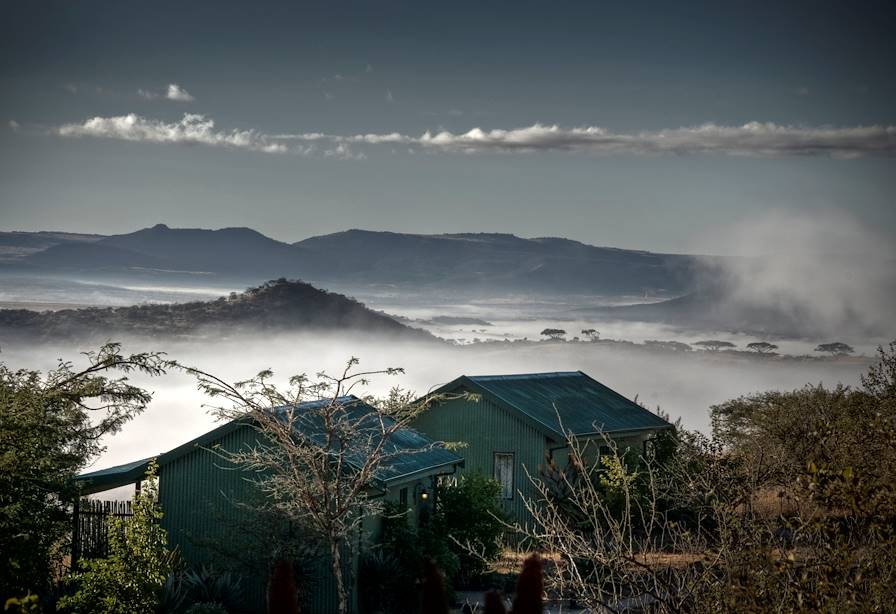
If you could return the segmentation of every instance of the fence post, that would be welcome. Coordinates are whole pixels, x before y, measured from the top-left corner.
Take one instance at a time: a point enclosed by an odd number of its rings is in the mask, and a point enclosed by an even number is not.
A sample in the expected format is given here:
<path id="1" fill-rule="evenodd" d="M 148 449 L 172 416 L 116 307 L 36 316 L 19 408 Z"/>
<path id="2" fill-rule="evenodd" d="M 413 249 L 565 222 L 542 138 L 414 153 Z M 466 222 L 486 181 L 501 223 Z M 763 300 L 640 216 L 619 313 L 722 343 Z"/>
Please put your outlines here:
<path id="1" fill-rule="evenodd" d="M 73 531 L 72 544 L 71 561 L 70 566 L 72 571 L 76 571 L 78 561 L 80 554 L 80 544 L 81 538 L 80 533 L 80 495 L 76 494 L 74 501 L 73 520 Z"/>

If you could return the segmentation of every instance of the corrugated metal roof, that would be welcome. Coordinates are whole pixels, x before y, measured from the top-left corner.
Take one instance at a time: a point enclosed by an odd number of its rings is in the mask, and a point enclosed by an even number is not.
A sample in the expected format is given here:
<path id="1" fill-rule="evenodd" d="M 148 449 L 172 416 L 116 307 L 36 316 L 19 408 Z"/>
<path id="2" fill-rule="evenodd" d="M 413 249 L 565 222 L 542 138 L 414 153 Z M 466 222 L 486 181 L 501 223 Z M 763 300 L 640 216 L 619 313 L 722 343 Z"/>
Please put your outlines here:
<path id="1" fill-rule="evenodd" d="M 415 474 L 439 467 L 462 463 L 462 458 L 450 451 L 434 444 L 432 440 L 417 431 L 407 428 L 402 428 L 393 433 L 386 444 L 383 451 L 386 456 L 380 465 L 376 475 L 377 480 L 388 483 Z M 374 408 L 353 396 L 337 398 L 340 409 L 356 427 L 363 440 L 365 431 L 374 437 L 384 428 L 392 428 L 396 421 L 385 416 L 381 425 L 380 416 Z M 308 420 L 297 419 L 296 425 L 305 436 L 321 445 L 325 443 L 323 439 L 324 434 L 319 413 L 311 412 Z M 300 404 L 294 408 L 298 411 L 315 409 L 332 401 L 326 400 Z M 359 456 L 353 458 L 349 455 L 349 461 L 358 466 L 365 461 Z M 279 408 L 286 411 L 289 407 Z"/>
<path id="2" fill-rule="evenodd" d="M 403 428 L 393 434 L 384 449 L 387 456 L 381 464 L 376 474 L 376 480 L 386 484 L 437 468 L 462 463 L 463 459 L 449 450 L 433 445 L 433 441 L 413 429 Z M 144 477 L 150 458 L 82 474 L 76 477 L 85 495 L 133 483 Z M 160 466 L 219 439 L 246 422 L 242 420 L 234 420 L 157 457 Z M 356 421 L 360 430 L 369 429 L 372 435 L 381 428 L 379 418 L 372 407 L 354 396 L 346 396 L 337 399 L 342 411 L 348 412 L 350 420 Z M 316 412 L 307 413 L 308 419 L 297 419 L 296 425 L 303 435 L 323 446 L 323 430 Z M 299 413 L 320 407 L 332 400 L 306 402 L 293 407 Z M 387 428 L 395 424 L 391 418 L 383 418 Z M 356 465 L 363 463 L 363 458 L 348 459 Z M 289 405 L 277 409 L 284 411 L 289 410 Z"/>
<path id="3" fill-rule="evenodd" d="M 579 435 L 670 428 L 668 422 L 580 371 L 525 374 L 472 376 L 463 376 L 440 390 L 445 391 L 466 385 L 477 391 L 491 396 L 508 407 L 520 412 L 528 419 L 554 435 L 570 432 Z"/>

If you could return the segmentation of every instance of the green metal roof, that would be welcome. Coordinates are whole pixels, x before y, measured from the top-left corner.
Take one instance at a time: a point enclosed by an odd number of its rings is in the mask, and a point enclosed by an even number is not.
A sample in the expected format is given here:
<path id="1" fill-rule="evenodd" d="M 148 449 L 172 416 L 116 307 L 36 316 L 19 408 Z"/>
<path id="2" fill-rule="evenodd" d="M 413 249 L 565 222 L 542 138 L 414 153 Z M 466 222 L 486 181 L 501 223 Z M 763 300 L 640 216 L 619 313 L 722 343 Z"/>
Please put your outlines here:
<path id="1" fill-rule="evenodd" d="M 526 374 L 474 376 L 463 376 L 438 389 L 442 393 L 464 388 L 487 396 L 506 408 L 519 413 L 523 419 L 555 439 L 563 440 L 563 433 L 572 433 L 579 436 L 603 433 L 615 433 L 672 428 L 670 423 L 580 371 Z"/>
<path id="2" fill-rule="evenodd" d="M 384 449 L 386 457 L 378 469 L 375 480 L 384 486 L 443 467 L 463 464 L 463 458 L 440 446 L 434 446 L 432 440 L 412 429 L 404 428 L 394 432 Z M 134 483 L 144 476 L 153 457 L 79 475 L 74 479 L 81 485 L 82 494 L 90 494 Z M 211 444 L 235 429 L 249 424 L 244 418 L 227 423 L 207 433 L 156 457 L 160 467 L 197 449 Z M 353 420 L 358 420 L 359 429 L 365 428 L 364 416 L 370 416 L 369 428 L 379 429 L 379 419 L 374 413 L 373 408 L 354 396 L 347 396 L 336 399 Z M 296 425 L 303 435 L 314 441 L 323 444 L 322 431 L 315 418 L 318 414 L 308 413 L 309 420 L 297 420 Z M 308 411 L 330 400 L 303 403 L 292 407 L 288 406 L 277 408 L 281 411 L 292 409 L 298 412 Z M 356 465 L 364 461 L 360 458 L 348 459 Z M 386 426 L 391 426 L 390 419 L 385 418 Z"/>

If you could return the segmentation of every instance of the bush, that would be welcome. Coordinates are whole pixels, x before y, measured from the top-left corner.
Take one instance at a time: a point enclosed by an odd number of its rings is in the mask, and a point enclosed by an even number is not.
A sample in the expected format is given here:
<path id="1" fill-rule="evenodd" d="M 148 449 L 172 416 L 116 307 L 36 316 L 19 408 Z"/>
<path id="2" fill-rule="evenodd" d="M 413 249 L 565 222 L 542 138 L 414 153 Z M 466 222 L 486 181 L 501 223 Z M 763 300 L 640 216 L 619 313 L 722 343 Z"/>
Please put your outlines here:
<path id="1" fill-rule="evenodd" d="M 62 598 L 59 603 L 59 610 L 80 613 L 127 614 L 155 611 L 160 603 L 166 581 L 174 566 L 175 556 L 167 547 L 167 533 L 159 524 L 163 513 L 155 503 L 158 491 L 155 463 L 151 463 L 144 487 L 134 498 L 133 515 L 129 520 L 110 519 L 109 534 L 109 557 L 82 562 L 82 571 L 71 576 L 68 582 L 77 588 L 74 595 Z"/>
<path id="2" fill-rule="evenodd" d="M 219 571 L 209 567 L 203 566 L 198 569 L 189 569 L 172 573 L 166 580 L 159 609 L 167 614 L 177 614 L 181 612 L 189 612 L 194 606 L 202 604 L 218 604 L 231 614 L 246 611 L 245 596 L 241 577 L 227 571 Z"/>
<path id="3" fill-rule="evenodd" d="M 458 574 L 454 577 L 448 573 L 449 569 L 439 564 L 449 577 L 454 579 L 458 585 L 466 586 L 480 579 L 488 570 L 488 561 L 495 561 L 500 554 L 502 537 L 508 519 L 499 499 L 500 489 L 499 483 L 480 474 L 468 474 L 460 477 L 456 485 L 443 485 L 438 488 L 436 499 L 437 507 L 434 522 L 438 535 L 442 536 L 448 549 L 457 556 L 459 564 Z M 474 556 L 469 551 L 470 547 L 481 556 Z"/>

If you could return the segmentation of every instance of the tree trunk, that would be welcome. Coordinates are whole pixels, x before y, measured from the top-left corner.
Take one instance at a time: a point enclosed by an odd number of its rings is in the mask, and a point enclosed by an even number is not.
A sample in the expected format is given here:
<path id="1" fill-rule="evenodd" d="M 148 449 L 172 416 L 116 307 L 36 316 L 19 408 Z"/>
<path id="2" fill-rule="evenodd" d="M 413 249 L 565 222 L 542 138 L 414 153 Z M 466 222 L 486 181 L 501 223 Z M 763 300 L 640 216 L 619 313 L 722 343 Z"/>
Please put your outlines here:
<path id="1" fill-rule="evenodd" d="M 331 537 L 330 542 L 331 565 L 336 583 L 338 602 L 338 610 L 339 614 L 349 614 L 348 601 L 341 562 L 341 539 Z"/>

